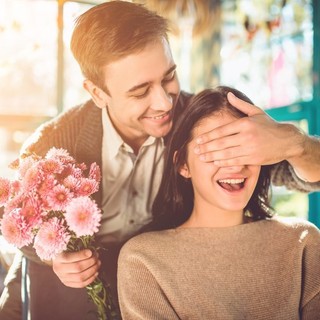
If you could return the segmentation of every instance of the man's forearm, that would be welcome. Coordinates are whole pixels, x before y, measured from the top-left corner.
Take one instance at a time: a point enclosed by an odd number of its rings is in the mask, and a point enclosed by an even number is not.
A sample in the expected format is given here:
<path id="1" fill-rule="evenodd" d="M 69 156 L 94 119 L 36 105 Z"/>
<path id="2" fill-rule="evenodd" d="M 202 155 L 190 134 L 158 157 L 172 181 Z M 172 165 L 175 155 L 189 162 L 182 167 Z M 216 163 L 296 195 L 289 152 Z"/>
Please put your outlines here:
<path id="1" fill-rule="evenodd" d="M 294 169 L 296 173 L 300 178 L 309 182 L 316 182 L 320 181 L 320 138 L 316 137 L 309 136 L 300 132 L 301 138 L 302 138 L 298 149 L 297 154 L 292 157 L 287 159 Z"/>

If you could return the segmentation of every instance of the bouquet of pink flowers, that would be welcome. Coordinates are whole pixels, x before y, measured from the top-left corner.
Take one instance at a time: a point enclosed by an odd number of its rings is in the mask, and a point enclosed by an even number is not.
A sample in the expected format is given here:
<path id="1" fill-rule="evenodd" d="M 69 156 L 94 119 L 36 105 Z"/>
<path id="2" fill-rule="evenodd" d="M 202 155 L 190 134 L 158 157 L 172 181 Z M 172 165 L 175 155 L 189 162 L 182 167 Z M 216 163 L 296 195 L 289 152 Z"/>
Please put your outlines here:
<path id="1" fill-rule="evenodd" d="M 97 249 L 94 245 L 94 235 L 100 226 L 101 212 L 91 195 L 98 191 L 101 176 L 99 166 L 94 162 L 89 168 L 84 164 L 78 164 L 65 149 L 51 148 L 43 159 L 35 154 L 25 155 L 10 165 L 17 170 L 17 177 L 14 181 L 0 177 L 0 207 L 4 207 L 4 212 L 1 221 L 1 233 L 8 243 L 12 244 L 19 248 L 32 244 L 38 256 L 43 260 L 55 259 L 56 255 L 64 251 L 76 251 L 86 248 L 96 251 Z M 108 287 L 103 284 L 102 280 L 98 277 L 93 283 L 87 286 L 88 295 L 96 305 L 99 319 L 117 319 L 117 315 L 114 309 L 111 296 L 107 291 Z"/>

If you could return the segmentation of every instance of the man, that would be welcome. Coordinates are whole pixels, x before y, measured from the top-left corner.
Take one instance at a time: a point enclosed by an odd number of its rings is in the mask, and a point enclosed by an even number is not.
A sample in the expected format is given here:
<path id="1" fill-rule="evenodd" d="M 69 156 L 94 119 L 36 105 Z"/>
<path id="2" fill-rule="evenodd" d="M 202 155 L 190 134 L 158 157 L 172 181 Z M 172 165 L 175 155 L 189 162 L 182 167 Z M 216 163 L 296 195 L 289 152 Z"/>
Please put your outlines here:
<path id="1" fill-rule="evenodd" d="M 99 257 L 86 250 L 74 253 L 63 253 L 49 265 L 40 262 L 28 247 L 23 250 L 28 259 L 29 295 L 29 306 L 31 319 L 86 319 L 87 312 L 95 307 L 88 302 L 84 287 L 94 280 L 99 270 L 105 271 L 107 280 L 113 289 L 113 296 L 116 300 L 116 264 L 118 252 L 122 244 L 150 220 L 151 205 L 158 189 L 162 173 L 162 165 L 165 142 L 176 119 L 180 115 L 190 96 L 180 91 L 175 65 L 167 38 L 167 21 L 161 17 L 139 5 L 122 1 L 112 1 L 93 7 L 77 19 L 71 42 L 71 49 L 85 76 L 84 87 L 93 99 L 84 104 L 67 111 L 43 126 L 26 143 L 23 149 L 43 155 L 53 146 L 67 149 L 77 160 L 87 163 L 97 162 L 102 170 L 102 181 L 96 200 L 103 210 L 102 224 L 98 236 L 98 242 L 107 250 L 102 250 Z M 274 181 L 302 191 L 312 191 L 320 188 L 319 140 L 307 136 L 291 125 L 278 123 L 269 118 L 259 109 L 231 96 L 229 101 L 250 116 L 246 119 L 210 132 L 197 140 L 198 146 L 195 150 L 204 161 L 215 161 L 217 165 L 228 166 L 239 164 L 259 164 L 274 163 L 286 160 L 278 166 L 274 176 Z M 1 319 L 16 319 L 6 317 L 10 299 L 6 300 L 0 315 Z M 235 158 L 231 155 L 234 149 L 243 156 Z"/>

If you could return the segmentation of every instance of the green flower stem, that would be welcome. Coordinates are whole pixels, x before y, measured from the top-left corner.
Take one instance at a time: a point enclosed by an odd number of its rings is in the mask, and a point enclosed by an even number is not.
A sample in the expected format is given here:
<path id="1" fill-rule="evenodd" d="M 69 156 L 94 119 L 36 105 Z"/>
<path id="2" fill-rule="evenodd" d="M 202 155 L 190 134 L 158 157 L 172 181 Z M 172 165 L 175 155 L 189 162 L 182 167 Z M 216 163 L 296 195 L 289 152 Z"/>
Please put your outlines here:
<path id="1" fill-rule="evenodd" d="M 87 293 L 92 302 L 96 305 L 97 309 L 95 313 L 97 314 L 98 320 L 119 320 L 121 319 L 113 302 L 111 293 L 110 286 L 103 283 L 102 278 L 97 277 L 93 282 L 86 287 Z M 97 252 L 98 248 L 94 246 L 94 238 L 91 236 L 85 236 L 78 238 L 72 236 L 68 244 L 67 251 L 77 251 L 89 248 L 92 252 Z"/>
<path id="2" fill-rule="evenodd" d="M 100 278 L 98 277 L 91 284 L 86 287 L 88 295 L 97 307 L 97 314 L 99 320 L 116 320 L 120 319 L 115 309 L 108 286 L 105 286 Z"/>

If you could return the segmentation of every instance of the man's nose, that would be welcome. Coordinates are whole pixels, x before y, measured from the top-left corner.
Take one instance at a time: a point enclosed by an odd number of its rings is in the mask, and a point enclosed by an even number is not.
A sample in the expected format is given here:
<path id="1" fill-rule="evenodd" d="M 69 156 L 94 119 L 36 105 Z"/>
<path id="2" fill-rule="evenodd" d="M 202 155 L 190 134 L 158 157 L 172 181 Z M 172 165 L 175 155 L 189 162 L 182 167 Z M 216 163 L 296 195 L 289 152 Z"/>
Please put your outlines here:
<path id="1" fill-rule="evenodd" d="M 171 110 L 173 102 L 173 97 L 169 94 L 166 92 L 165 88 L 162 88 L 162 87 L 157 90 L 154 96 L 152 104 L 152 109 L 156 110 L 167 111 Z"/>

